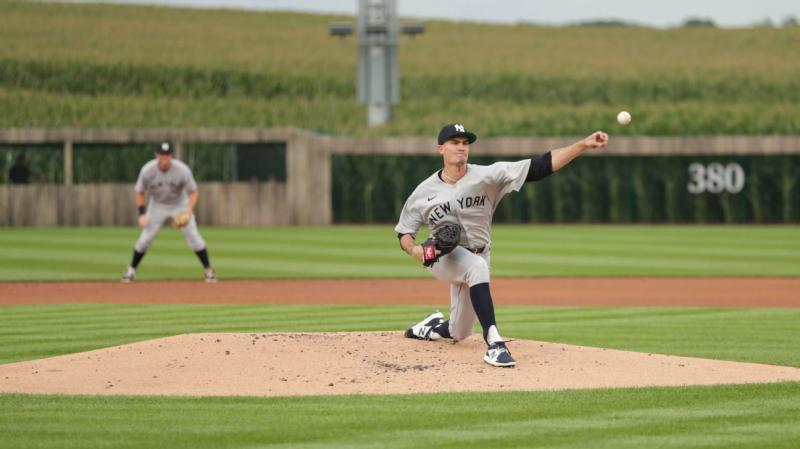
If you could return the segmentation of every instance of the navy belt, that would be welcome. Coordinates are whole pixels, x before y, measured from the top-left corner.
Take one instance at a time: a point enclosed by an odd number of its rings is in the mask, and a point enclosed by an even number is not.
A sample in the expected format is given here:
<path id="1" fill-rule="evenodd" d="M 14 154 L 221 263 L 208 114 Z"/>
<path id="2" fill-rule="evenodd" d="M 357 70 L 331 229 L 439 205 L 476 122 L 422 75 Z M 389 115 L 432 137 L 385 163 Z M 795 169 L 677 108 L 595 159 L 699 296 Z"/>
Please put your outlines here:
<path id="1" fill-rule="evenodd" d="M 481 246 L 483 247 L 473 248 L 466 248 L 471 252 L 472 252 L 476 254 L 480 254 L 483 253 L 486 248 L 486 246 Z"/>

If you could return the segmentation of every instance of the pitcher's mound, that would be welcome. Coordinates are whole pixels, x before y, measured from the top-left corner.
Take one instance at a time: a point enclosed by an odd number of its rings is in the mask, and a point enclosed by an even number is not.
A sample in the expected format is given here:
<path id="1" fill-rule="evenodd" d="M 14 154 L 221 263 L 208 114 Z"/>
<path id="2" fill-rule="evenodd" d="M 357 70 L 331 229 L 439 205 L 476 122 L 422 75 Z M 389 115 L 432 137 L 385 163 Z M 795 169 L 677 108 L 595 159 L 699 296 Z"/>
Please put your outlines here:
<path id="1" fill-rule="evenodd" d="M 641 353 L 522 340 L 511 341 L 508 346 L 518 363 L 517 368 L 496 368 L 485 364 L 482 359 L 486 347 L 481 338 L 475 336 L 456 344 L 444 341 L 432 342 L 407 339 L 399 332 L 350 333 L 189 334 L 39 360 L 0 365 L 0 392 L 87 394 L 125 394 L 215 396 L 227 395 L 266 396 L 370 393 L 377 394 L 471 391 L 544 390 L 610 387 L 637 387 L 800 381 L 800 369 L 796 368 Z"/>

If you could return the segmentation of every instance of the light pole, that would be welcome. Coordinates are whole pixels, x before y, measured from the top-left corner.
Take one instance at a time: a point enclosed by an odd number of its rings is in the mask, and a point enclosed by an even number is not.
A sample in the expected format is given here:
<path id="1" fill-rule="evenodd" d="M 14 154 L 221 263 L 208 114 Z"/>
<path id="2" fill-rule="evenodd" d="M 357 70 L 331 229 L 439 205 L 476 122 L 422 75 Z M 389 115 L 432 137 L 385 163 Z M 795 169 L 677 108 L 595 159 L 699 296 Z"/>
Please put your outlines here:
<path id="1" fill-rule="evenodd" d="M 400 97 L 397 58 L 398 32 L 396 0 L 359 0 L 357 24 L 358 56 L 357 95 L 360 102 L 367 105 L 367 121 L 369 126 L 385 124 L 391 119 L 391 105 L 397 103 Z M 343 38 L 351 34 L 353 30 L 351 24 L 332 24 L 329 34 Z M 413 36 L 424 32 L 424 24 L 404 25 L 399 31 L 404 34 Z"/>

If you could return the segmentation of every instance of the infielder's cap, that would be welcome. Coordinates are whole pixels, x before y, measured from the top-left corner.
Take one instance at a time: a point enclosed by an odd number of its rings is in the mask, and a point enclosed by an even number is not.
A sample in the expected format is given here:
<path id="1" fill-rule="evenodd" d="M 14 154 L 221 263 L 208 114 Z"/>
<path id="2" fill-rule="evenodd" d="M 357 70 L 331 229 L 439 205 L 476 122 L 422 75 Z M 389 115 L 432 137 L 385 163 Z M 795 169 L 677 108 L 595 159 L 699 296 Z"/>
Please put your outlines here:
<path id="1" fill-rule="evenodd" d="M 453 137 L 462 136 L 467 138 L 470 144 L 474 143 L 477 139 L 477 137 L 474 133 L 467 131 L 463 125 L 459 124 L 448 124 L 443 127 L 440 132 L 438 138 L 438 144 L 441 145 Z"/>
<path id="2" fill-rule="evenodd" d="M 173 152 L 173 148 L 171 144 L 167 142 L 163 142 L 159 144 L 158 144 L 156 148 L 156 153 L 163 154 L 172 154 Z"/>

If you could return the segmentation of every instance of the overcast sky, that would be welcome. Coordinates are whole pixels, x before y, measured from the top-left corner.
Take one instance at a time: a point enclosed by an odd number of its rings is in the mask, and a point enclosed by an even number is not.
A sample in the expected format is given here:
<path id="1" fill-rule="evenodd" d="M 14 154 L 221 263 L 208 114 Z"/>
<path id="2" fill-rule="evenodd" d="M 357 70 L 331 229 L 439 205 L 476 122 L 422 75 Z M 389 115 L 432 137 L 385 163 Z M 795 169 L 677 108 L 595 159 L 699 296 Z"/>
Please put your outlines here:
<path id="1" fill-rule="evenodd" d="M 662 27 L 679 25 L 688 17 L 711 18 L 717 25 L 731 27 L 752 25 L 769 19 L 775 24 L 781 24 L 788 15 L 800 19 L 800 0 L 551 0 L 547 1 L 531 0 L 398 0 L 399 16 L 411 18 L 429 18 L 480 21 L 499 23 L 516 23 L 521 21 L 555 25 L 597 19 L 617 19 L 647 25 Z M 355 15 L 358 0 L 141 0 L 109 0 L 113 2 L 199 7 L 218 7 L 265 10 L 287 10 Z"/>

